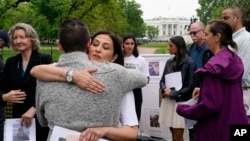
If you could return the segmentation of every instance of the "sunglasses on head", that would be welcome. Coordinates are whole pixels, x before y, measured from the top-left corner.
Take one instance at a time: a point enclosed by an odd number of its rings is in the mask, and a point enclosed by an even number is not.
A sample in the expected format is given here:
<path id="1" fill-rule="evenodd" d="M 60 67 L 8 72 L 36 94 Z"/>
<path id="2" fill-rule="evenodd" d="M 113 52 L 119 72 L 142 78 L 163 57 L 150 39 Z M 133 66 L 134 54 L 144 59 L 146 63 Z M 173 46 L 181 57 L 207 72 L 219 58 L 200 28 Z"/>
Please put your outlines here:
<path id="1" fill-rule="evenodd" d="M 191 34 L 196 35 L 198 32 L 203 31 L 203 29 L 199 29 L 201 30 L 190 32 L 189 31 L 189 35 L 193 35 Z"/>

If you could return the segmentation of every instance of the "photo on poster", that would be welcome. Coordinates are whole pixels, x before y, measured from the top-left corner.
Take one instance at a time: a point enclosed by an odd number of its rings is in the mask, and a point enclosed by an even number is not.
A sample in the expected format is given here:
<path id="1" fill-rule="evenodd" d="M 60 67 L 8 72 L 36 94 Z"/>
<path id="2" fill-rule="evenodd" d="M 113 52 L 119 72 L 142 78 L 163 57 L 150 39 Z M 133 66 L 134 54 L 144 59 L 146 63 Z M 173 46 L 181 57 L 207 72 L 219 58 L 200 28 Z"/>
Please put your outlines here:
<path id="1" fill-rule="evenodd" d="M 22 126 L 19 124 L 13 124 L 13 141 L 28 141 L 30 140 L 29 133 L 29 128 L 27 128 L 23 126 Z"/>
<path id="2" fill-rule="evenodd" d="M 159 64 L 160 66 L 159 62 L 148 62 L 149 66 L 149 72 L 150 76 L 159 76 L 160 72 L 159 73 L 160 68 L 159 70 Z"/>
<path id="3" fill-rule="evenodd" d="M 154 127 L 159 128 L 160 127 L 159 120 L 158 122 L 159 118 L 159 113 L 157 112 L 158 113 L 154 112 L 151 112 L 150 115 L 150 127 Z"/>
<path id="4" fill-rule="evenodd" d="M 146 122 L 147 132 L 150 136 L 159 137 L 163 137 L 164 133 L 164 127 L 160 125 L 159 120 L 159 110 L 157 109 L 147 109 L 146 112 Z"/>
<path id="5" fill-rule="evenodd" d="M 172 55 L 164 54 L 143 54 L 142 56 L 145 58 L 148 63 L 149 73 L 150 78 L 149 85 L 155 85 L 159 86 L 159 83 L 161 79 L 166 62 L 167 59 L 168 61 L 168 58 L 172 57 Z"/>
<path id="6" fill-rule="evenodd" d="M 18 118 L 14 118 L 16 119 L 6 119 L 4 124 L 4 141 L 35 141 L 36 139 L 36 134 L 35 130 L 36 130 L 35 124 L 35 120 L 33 117 L 32 122 L 32 123 L 30 127 L 21 126 L 20 121 L 22 119 Z"/>
<path id="7" fill-rule="evenodd" d="M 59 137 L 58 141 L 66 141 L 66 139 L 61 137 Z"/>

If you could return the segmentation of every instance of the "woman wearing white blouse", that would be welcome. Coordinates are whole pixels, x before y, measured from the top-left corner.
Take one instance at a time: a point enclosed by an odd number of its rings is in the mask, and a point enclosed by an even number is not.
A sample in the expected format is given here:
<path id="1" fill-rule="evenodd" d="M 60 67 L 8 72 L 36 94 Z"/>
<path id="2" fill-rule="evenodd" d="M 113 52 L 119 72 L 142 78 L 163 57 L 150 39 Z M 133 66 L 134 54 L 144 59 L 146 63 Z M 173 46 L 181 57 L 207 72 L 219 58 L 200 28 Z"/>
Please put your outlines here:
<path id="1" fill-rule="evenodd" d="M 136 69 L 144 73 L 148 78 L 149 80 L 149 66 L 147 61 L 141 56 L 139 54 L 135 37 L 131 34 L 128 34 L 123 37 L 123 41 L 124 57 L 125 55 L 124 62 L 124 66 L 127 68 L 132 69 Z M 141 113 L 141 109 L 143 97 L 142 96 L 142 92 L 141 88 L 138 88 L 133 90 L 135 101 L 136 112 L 138 120 L 139 121 L 140 121 Z"/>

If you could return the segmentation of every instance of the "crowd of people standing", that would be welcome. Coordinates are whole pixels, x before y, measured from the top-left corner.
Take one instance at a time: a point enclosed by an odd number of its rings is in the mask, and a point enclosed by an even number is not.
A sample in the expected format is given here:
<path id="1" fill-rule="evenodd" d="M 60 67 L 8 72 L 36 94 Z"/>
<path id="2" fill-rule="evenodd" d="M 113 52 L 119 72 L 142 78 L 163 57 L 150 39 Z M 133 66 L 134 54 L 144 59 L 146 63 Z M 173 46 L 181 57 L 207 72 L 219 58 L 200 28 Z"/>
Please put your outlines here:
<path id="1" fill-rule="evenodd" d="M 192 141 L 229 141 L 230 135 L 230 125 L 236 125 L 249 124 L 249 104 L 250 101 L 249 96 L 249 85 L 248 83 L 250 79 L 249 66 L 247 62 L 250 51 L 249 43 L 250 41 L 249 32 L 247 32 L 243 26 L 242 20 L 243 14 L 239 7 L 233 6 L 222 11 L 222 20 L 212 20 L 205 26 L 199 22 L 193 23 L 190 28 L 190 35 L 193 41 L 193 43 L 187 51 L 196 64 L 197 69 L 195 72 L 196 78 L 193 80 L 196 87 L 193 92 L 193 97 L 198 99 L 196 104 L 192 105 L 179 102 L 176 108 L 176 112 L 183 117 L 197 121 L 197 124 L 192 127 L 189 131 L 190 135 L 189 139 Z M 176 141 L 184 141 L 181 137 L 180 139 L 176 139 Z M 172 128 L 174 127 L 170 126 L 168 127 Z"/>
<path id="2" fill-rule="evenodd" d="M 13 118 L 21 118 L 20 125 L 28 127 L 32 125 L 31 121 L 33 117 L 40 121 L 36 126 L 36 141 L 44 141 L 50 138 L 50 131 L 48 135 L 49 127 L 51 131 L 55 125 L 64 127 L 82 132 L 79 140 L 96 140 L 100 138 L 108 138 L 114 140 L 132 140 L 137 138 L 138 130 L 138 119 L 136 115 L 136 108 L 133 94 L 132 89 L 145 86 L 149 80 L 148 75 L 134 69 L 126 69 L 121 65 L 124 65 L 124 58 L 122 46 L 122 42 L 119 36 L 112 32 L 103 30 L 96 33 L 90 38 L 88 29 L 80 20 L 74 19 L 70 19 L 63 22 L 59 30 L 59 37 L 58 48 L 65 52 L 60 58 L 57 64 L 45 66 L 46 68 L 53 67 L 62 69 L 63 76 L 60 84 L 64 89 L 55 89 L 55 91 L 61 90 L 71 98 L 62 97 L 62 99 L 67 100 L 71 99 L 72 104 L 75 104 L 74 114 L 68 114 L 66 112 L 65 103 L 57 102 L 50 98 L 47 94 L 50 93 L 52 97 L 56 97 L 56 92 L 46 92 L 43 90 L 54 90 L 52 89 L 43 89 L 42 81 L 36 85 L 36 79 L 32 75 L 37 76 L 36 71 L 45 64 L 51 64 L 52 60 L 51 56 L 42 54 L 37 51 L 39 47 L 39 41 L 38 36 L 34 29 L 29 25 L 24 23 L 19 23 L 13 26 L 10 31 L 10 41 L 14 50 L 20 51 L 19 55 L 7 59 L 4 69 L 1 84 L 2 99 L 1 104 L 1 114 L 2 118 L 1 126 L 4 122 L 4 113 L 3 108 L 7 102 L 13 103 Z M 52 107 L 59 103 L 63 109 L 60 113 L 54 112 L 53 107 L 50 112 L 48 108 L 42 109 L 45 104 L 41 98 L 44 93 L 48 98 L 52 100 Z M 57 120 L 48 118 L 48 116 L 44 117 L 47 113 L 51 113 L 53 117 L 64 117 L 64 119 L 60 119 L 61 125 Z M 49 75 L 43 75 L 53 81 L 49 69 Z M 135 39 L 131 48 L 137 47 Z M 46 127 L 44 132 L 38 128 L 42 126 Z M 119 65 L 107 64 L 107 61 L 116 63 Z M 73 82 L 83 89 L 72 86 Z M 101 63 L 93 63 L 88 60 L 96 61 Z M 78 96 L 78 93 L 82 93 L 82 98 Z M 66 125 L 64 120 L 68 120 L 68 126 Z M 2 45 L 8 45 L 6 40 Z M 87 101 L 82 106 L 82 100 Z M 67 62 L 72 64 L 63 66 Z M 131 40 L 136 38 L 131 35 Z M 95 117 L 100 117 L 98 122 Z M 14 78 L 20 78 L 20 80 L 14 80 Z M 71 113 L 74 110 L 66 110 Z M 74 115 L 76 116 L 74 119 L 70 118 Z M 68 85 L 71 89 L 63 86 Z M 43 82 L 46 84 L 52 84 L 48 82 Z M 67 114 L 68 116 L 59 116 L 61 115 Z M 53 121 L 48 123 L 47 119 Z M 42 132 L 45 135 L 39 136 Z M 88 52 L 88 57 L 84 54 Z M 76 95 L 76 100 L 72 98 Z M 81 114 L 83 110 L 86 114 Z M 6 32 L 4 37 L 8 36 Z M 101 93 L 97 95 L 92 93 Z M 73 124 L 78 122 L 77 126 Z M 71 62 L 75 61 L 75 65 Z M 62 75 L 56 71 L 58 75 Z M 77 74 L 81 75 L 78 78 Z M 11 75 L 12 72 L 15 76 Z M 147 66 L 147 64 L 142 65 Z"/>
<path id="3" fill-rule="evenodd" d="M 91 36 L 88 28 L 80 19 L 70 18 L 62 22 L 58 30 L 58 37 L 57 46 L 63 52 L 57 63 L 53 63 L 52 57 L 48 54 L 43 54 L 38 51 L 40 44 L 38 35 L 31 25 L 24 23 L 18 23 L 12 26 L 8 33 L 0 30 L 0 47 L 11 46 L 18 54 L 7 59 L 5 65 L 0 55 L 0 93 L 1 97 L 0 106 L 0 141 L 3 141 L 5 116 L 4 111 L 5 103 L 11 103 L 13 107 L 12 118 L 20 118 L 20 126 L 31 127 L 32 119 L 36 118 L 36 141 L 42 141 L 49 140 L 54 126 L 59 126 L 81 132 L 79 141 L 95 141 L 101 138 L 113 140 L 136 140 L 138 135 L 143 95 L 141 88 L 149 83 L 149 64 L 139 53 L 135 37 L 131 34 L 124 35 L 122 39 L 113 32 L 106 30 L 99 31 Z M 200 22 L 191 23 L 189 34 L 194 42 L 187 46 L 182 36 L 170 37 L 168 51 L 175 56 L 167 60 L 159 84 L 160 89 L 163 97 L 160 108 L 159 122 L 170 129 L 173 141 L 182 141 L 185 127 L 185 118 L 196 120 L 197 124 L 189 129 L 189 141 L 229 141 L 229 131 L 230 125 L 250 124 L 250 66 L 248 62 L 250 54 L 250 34 L 243 26 L 242 19 L 243 15 L 241 9 L 236 5 L 222 10 L 221 19 L 211 20 L 206 26 Z M 181 81 L 181 88 L 167 87 L 165 75 L 180 72 Z M 184 103 L 191 99 L 197 99 L 197 103 L 191 105 Z"/>

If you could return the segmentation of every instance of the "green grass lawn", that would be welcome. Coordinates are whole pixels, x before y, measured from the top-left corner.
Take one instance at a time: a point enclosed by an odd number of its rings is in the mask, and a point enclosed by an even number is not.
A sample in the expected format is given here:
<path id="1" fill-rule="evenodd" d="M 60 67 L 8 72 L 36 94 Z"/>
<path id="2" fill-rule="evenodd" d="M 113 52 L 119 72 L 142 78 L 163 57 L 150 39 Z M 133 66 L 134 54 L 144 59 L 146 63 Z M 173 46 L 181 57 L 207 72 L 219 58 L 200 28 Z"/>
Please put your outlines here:
<path id="1" fill-rule="evenodd" d="M 59 57 L 62 53 L 62 51 L 61 53 L 56 45 L 41 45 L 41 48 L 40 46 L 39 52 L 44 53 L 51 54 L 53 58 L 54 62 L 57 62 Z M 168 53 L 167 48 L 168 44 L 166 43 L 147 43 L 149 44 L 144 44 L 140 45 L 140 47 L 153 48 L 157 48 L 155 52 L 153 53 L 158 54 L 164 54 Z M 6 47 L 2 49 L 1 48 L 0 53 L 3 57 L 4 61 L 8 60 L 6 59 L 17 54 L 19 53 L 15 51 L 11 48 L 6 48 Z"/>
<path id="2" fill-rule="evenodd" d="M 140 46 L 142 47 L 153 48 L 167 48 L 168 44 L 168 43 L 163 42 L 165 43 L 156 43 L 152 42 L 154 43 L 141 44 Z"/>
<path id="3" fill-rule="evenodd" d="M 168 43 L 164 42 L 165 43 L 152 43 L 144 44 L 140 45 L 140 47 L 153 48 L 157 48 L 154 53 L 155 54 L 167 54 L 168 53 L 167 46 L 168 48 Z"/>
<path id="4" fill-rule="evenodd" d="M 62 53 L 62 51 L 61 53 L 56 45 L 42 45 L 39 50 L 39 52 L 49 54 L 51 54 L 54 61 L 57 62 L 59 57 Z M 2 48 L 0 52 L 5 62 L 7 59 L 8 58 L 15 55 L 19 53 L 20 52 L 15 51 L 11 48 L 4 48 L 3 50 Z"/>

